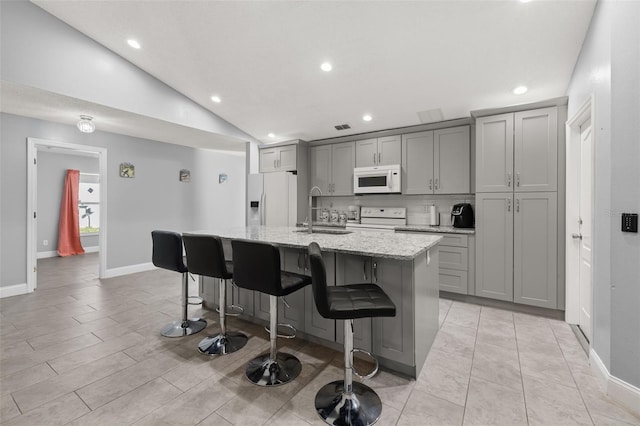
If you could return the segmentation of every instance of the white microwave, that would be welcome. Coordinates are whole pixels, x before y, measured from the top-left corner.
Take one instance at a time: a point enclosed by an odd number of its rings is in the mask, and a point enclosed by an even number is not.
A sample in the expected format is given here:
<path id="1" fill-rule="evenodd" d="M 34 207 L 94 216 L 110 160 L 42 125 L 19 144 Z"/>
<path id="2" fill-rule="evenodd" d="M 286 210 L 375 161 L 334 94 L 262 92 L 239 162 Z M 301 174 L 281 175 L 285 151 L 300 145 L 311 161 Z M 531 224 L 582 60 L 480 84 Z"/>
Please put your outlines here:
<path id="1" fill-rule="evenodd" d="M 360 194 L 395 193 L 401 193 L 401 165 L 385 165 L 387 166 L 361 167 L 354 169 L 354 194 Z"/>

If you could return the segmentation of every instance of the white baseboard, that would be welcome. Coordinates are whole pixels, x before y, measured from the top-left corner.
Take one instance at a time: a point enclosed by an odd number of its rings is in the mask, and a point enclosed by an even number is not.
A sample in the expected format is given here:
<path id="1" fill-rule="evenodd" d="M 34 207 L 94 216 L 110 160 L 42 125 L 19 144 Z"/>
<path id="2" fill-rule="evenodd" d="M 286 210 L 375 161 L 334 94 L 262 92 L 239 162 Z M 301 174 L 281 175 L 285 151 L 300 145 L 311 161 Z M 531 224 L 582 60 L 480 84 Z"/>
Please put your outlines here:
<path id="1" fill-rule="evenodd" d="M 140 264 L 132 265 L 123 267 L 107 269 L 104 275 L 100 278 L 110 278 L 141 272 L 152 270 L 156 268 L 152 262 Z"/>
<path id="2" fill-rule="evenodd" d="M 27 283 L 22 283 L 24 284 L 19 284 L 15 285 L 0 287 L 0 298 L 10 297 L 18 295 L 27 294 L 28 292 Z"/>
<path id="3" fill-rule="evenodd" d="M 640 389 L 610 374 L 608 370 L 596 352 L 591 348 L 590 353 L 591 368 L 595 372 L 598 381 L 607 395 L 636 415 L 640 417 Z"/>
<path id="4" fill-rule="evenodd" d="M 45 252 L 38 252 L 37 255 L 37 259 L 50 258 L 54 257 L 58 257 L 58 255 L 57 251 L 47 251 Z M 92 246 L 90 247 L 83 247 L 86 254 L 87 253 L 92 253 L 99 252 L 99 246 Z"/>

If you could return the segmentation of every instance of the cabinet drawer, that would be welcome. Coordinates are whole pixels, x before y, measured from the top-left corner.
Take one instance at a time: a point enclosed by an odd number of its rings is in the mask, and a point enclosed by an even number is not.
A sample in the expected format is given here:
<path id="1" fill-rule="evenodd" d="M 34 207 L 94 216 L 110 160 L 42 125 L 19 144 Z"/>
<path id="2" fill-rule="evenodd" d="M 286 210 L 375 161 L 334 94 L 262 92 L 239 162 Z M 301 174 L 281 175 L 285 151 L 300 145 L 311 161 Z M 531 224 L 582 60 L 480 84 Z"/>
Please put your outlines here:
<path id="1" fill-rule="evenodd" d="M 444 234 L 443 239 L 440 244 L 445 246 L 468 247 L 468 236 L 463 234 Z"/>
<path id="2" fill-rule="evenodd" d="M 468 275 L 467 271 L 442 268 L 439 269 L 439 280 L 440 290 L 445 291 L 462 294 L 468 294 Z"/>
<path id="3" fill-rule="evenodd" d="M 444 268 L 447 269 L 464 270 L 464 271 L 468 270 L 468 249 L 465 247 L 460 247 L 442 246 L 442 244 L 439 248 L 440 263 L 439 265 L 440 269 Z"/>

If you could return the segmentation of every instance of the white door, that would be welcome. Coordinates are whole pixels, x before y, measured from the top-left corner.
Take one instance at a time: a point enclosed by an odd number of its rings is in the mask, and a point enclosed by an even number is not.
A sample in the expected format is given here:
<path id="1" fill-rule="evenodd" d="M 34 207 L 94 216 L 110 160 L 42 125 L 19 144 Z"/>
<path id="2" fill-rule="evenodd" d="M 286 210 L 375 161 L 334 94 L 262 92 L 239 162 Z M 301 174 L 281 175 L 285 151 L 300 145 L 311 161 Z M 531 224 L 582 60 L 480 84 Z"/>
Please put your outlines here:
<path id="1" fill-rule="evenodd" d="M 593 149 L 592 145 L 593 141 L 590 119 L 580 127 L 580 136 L 579 189 L 579 234 L 575 237 L 579 239 L 579 299 L 580 307 L 578 324 L 582 332 L 590 342 L 592 338 L 592 320 L 591 316 L 592 308 L 592 214 L 593 180 Z"/>

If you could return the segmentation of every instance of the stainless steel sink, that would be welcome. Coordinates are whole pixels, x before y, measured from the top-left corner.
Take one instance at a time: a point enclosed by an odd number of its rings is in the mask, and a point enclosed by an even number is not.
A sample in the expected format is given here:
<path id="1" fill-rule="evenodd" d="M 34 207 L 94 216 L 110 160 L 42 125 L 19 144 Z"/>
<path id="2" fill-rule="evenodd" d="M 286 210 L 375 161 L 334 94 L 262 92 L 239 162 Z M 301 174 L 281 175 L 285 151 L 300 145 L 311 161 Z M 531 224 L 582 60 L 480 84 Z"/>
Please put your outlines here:
<path id="1" fill-rule="evenodd" d="M 311 233 L 318 234 L 335 234 L 333 235 L 349 234 L 353 232 L 353 231 L 342 229 L 318 229 L 314 228 Z M 305 228 L 301 228 L 293 231 L 293 232 L 308 233 L 308 230 Z"/>

